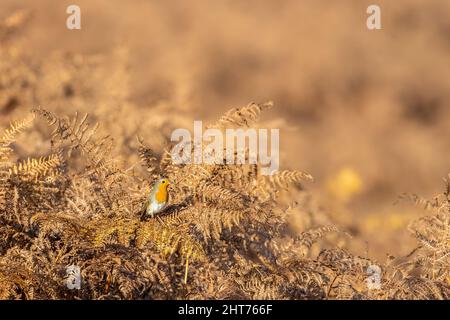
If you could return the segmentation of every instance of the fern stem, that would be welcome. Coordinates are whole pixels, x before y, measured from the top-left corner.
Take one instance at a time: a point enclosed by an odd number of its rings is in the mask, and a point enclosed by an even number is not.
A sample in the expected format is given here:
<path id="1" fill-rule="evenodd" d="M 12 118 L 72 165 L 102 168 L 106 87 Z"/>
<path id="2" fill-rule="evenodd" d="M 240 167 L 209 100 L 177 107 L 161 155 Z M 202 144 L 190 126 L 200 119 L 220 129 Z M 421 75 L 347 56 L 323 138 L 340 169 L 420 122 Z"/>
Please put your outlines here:
<path id="1" fill-rule="evenodd" d="M 186 258 L 185 272 L 184 279 L 183 281 L 186 286 L 187 283 L 188 272 L 189 264 L 189 254 Z"/>

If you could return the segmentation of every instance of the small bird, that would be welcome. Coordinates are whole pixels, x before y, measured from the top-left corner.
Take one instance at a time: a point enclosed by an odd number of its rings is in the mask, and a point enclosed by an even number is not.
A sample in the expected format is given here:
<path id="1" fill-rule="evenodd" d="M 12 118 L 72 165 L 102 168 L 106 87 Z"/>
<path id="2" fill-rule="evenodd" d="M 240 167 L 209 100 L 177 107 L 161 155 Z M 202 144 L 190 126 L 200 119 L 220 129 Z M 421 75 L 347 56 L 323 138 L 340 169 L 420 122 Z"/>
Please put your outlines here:
<path id="1" fill-rule="evenodd" d="M 168 179 L 164 178 L 157 181 L 153 186 L 150 193 L 146 203 L 146 207 L 145 214 L 148 216 L 154 217 L 154 215 L 162 211 L 167 207 L 169 198 L 168 190 L 167 189 L 170 183 Z"/>

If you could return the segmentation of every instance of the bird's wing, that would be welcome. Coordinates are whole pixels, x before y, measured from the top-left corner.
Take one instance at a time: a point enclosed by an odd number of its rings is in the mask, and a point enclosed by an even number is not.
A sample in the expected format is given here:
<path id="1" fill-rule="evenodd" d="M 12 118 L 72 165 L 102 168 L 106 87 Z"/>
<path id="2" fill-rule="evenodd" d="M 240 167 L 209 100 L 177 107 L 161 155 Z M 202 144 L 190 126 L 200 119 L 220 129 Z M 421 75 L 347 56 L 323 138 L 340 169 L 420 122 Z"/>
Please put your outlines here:
<path id="1" fill-rule="evenodd" d="M 149 194 L 140 211 L 141 217 L 141 218 L 147 215 L 147 209 L 151 203 L 152 199 L 154 198 L 156 189 L 155 184 L 151 189 Z"/>
<path id="2" fill-rule="evenodd" d="M 147 209 L 150 204 L 150 198 L 147 198 L 145 202 L 143 204 L 139 212 L 141 216 L 145 216 L 146 214 Z"/>

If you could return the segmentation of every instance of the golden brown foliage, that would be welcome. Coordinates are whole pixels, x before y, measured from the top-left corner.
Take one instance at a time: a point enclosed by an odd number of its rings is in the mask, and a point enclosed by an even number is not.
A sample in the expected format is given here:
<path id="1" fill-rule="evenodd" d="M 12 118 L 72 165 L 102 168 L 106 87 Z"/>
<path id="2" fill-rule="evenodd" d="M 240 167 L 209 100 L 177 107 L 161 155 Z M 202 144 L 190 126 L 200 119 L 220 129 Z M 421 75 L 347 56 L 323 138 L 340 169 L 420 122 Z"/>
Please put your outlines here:
<path id="1" fill-rule="evenodd" d="M 313 179 L 308 173 L 286 170 L 269 177 L 260 177 L 258 165 L 239 165 L 233 166 L 198 164 L 174 165 L 167 158 L 171 154 L 158 155 L 140 141 L 139 153 L 150 181 L 122 168 L 111 158 L 109 138 L 95 139 L 96 126 L 91 130 L 86 116 L 63 119 L 41 108 L 32 113 L 46 120 L 53 129 L 51 136 L 54 155 L 14 163 L 11 145 L 16 139 L 16 135 L 31 125 L 31 119 L 12 123 L 1 139 L 2 170 L 1 183 L 1 225 L 0 292 L 3 298 L 35 299 L 40 298 L 136 299 L 157 298 L 237 298 L 261 299 L 388 298 L 415 298 L 448 299 L 449 227 L 450 205 L 447 180 L 446 191 L 427 206 L 436 213 L 411 224 L 410 229 L 418 240 L 419 246 L 407 257 L 389 260 L 384 266 L 368 258 L 357 257 L 340 248 L 323 248 L 317 256 L 312 253 L 312 247 L 329 233 L 342 233 L 336 226 L 317 226 L 297 235 L 293 234 L 288 225 L 289 208 L 284 211 L 277 198 L 282 191 L 289 193 L 290 186 Z M 154 218 L 143 219 L 141 213 L 150 182 L 164 174 L 172 182 L 171 203 L 168 209 Z M 252 105 L 229 112 L 218 122 L 220 126 L 230 124 L 249 125 L 264 106 Z M 65 270 L 68 265 L 81 266 L 82 286 L 80 290 L 70 290 L 65 285 Z M 369 290 L 366 284 L 368 267 L 377 265 L 382 269 L 381 282 L 382 290 Z M 71 158 L 78 151 L 85 164 L 76 169 L 70 166 Z"/>

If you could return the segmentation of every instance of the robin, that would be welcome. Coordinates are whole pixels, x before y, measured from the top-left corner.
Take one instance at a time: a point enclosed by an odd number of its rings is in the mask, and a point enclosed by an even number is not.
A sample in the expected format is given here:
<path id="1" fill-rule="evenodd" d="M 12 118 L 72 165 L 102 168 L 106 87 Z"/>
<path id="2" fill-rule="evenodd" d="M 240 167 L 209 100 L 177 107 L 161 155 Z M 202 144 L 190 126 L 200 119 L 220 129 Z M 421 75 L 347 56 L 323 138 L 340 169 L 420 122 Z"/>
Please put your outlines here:
<path id="1" fill-rule="evenodd" d="M 164 178 L 157 181 L 153 186 L 147 200 L 145 214 L 153 218 L 156 213 L 162 212 L 166 208 L 168 204 L 169 195 L 167 189 L 170 183 L 168 179 Z"/>

